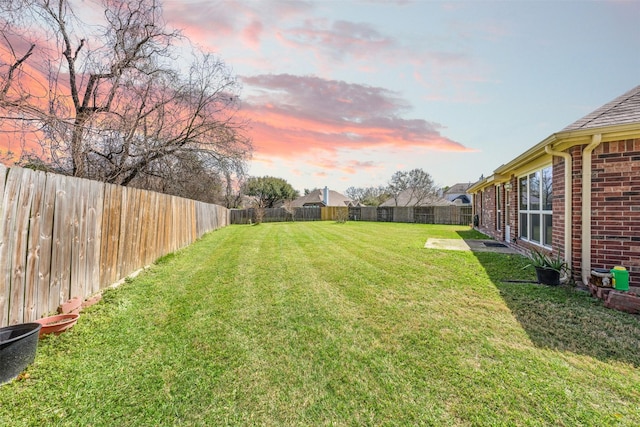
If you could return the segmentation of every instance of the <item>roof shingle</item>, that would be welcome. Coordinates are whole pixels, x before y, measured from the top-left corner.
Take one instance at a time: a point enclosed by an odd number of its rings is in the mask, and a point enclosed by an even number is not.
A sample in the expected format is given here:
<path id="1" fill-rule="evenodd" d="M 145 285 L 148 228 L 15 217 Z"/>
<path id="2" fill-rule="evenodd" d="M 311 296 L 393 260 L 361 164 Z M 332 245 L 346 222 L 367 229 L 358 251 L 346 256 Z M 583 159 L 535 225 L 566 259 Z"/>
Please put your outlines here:
<path id="1" fill-rule="evenodd" d="M 640 122 L 640 84 L 634 88 L 568 126 L 563 129 L 563 131 L 596 128 L 607 126 Z"/>

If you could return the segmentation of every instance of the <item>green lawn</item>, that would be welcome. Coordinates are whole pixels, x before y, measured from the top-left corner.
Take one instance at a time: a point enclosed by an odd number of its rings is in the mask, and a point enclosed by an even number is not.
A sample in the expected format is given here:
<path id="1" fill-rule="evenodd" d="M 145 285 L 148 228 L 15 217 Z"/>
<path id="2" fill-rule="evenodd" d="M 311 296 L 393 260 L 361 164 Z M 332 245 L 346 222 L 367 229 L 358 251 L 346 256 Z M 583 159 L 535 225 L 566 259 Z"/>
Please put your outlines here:
<path id="1" fill-rule="evenodd" d="M 72 331 L 40 341 L 36 362 L 27 370 L 27 378 L 0 387 L 0 425 L 140 426 L 173 425 L 299 425 L 571 426 L 640 425 L 640 323 L 637 317 L 609 310 L 586 294 L 562 287 L 551 288 L 533 284 L 504 282 L 533 278 L 533 272 L 521 268 L 527 261 L 519 256 L 424 249 L 427 237 L 473 237 L 477 234 L 465 227 L 408 224 L 308 222 L 233 226 L 211 233 L 187 249 L 161 259 L 144 274 L 105 294 L 103 301 L 85 311 Z"/>

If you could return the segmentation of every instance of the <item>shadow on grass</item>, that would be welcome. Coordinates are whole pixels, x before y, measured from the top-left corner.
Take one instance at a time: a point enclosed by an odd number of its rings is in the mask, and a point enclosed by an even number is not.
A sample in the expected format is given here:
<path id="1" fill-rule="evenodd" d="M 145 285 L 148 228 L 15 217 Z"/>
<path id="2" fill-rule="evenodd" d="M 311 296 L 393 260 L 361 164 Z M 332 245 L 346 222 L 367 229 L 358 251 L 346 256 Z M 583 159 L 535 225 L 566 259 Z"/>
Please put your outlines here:
<path id="1" fill-rule="evenodd" d="M 568 285 L 555 287 L 551 287 L 535 283 L 535 275 L 532 268 L 524 268 L 528 262 L 524 256 L 485 252 L 473 252 L 500 293 L 502 298 L 536 347 L 590 356 L 604 362 L 615 361 L 631 364 L 635 367 L 640 366 L 640 322 L 639 317 L 605 308 L 600 301 L 592 297 L 587 293 Z"/>

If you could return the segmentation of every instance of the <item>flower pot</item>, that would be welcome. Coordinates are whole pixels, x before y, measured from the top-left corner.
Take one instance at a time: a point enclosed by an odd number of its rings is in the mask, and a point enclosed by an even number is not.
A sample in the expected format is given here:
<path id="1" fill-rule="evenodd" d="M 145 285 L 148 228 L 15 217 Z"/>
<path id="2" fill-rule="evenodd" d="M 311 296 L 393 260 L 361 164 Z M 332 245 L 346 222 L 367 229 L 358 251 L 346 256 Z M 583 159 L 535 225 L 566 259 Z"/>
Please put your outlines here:
<path id="1" fill-rule="evenodd" d="M 36 322 L 42 325 L 40 332 L 40 336 L 51 333 L 55 333 L 57 335 L 63 332 L 67 329 L 71 327 L 77 322 L 79 315 L 76 313 L 70 313 L 68 314 L 63 314 L 51 316 L 36 320 Z"/>
<path id="2" fill-rule="evenodd" d="M 42 325 L 38 323 L 25 323 L 16 325 L 0 328 L 0 384 L 3 384 L 18 376 L 25 368 L 35 360 L 38 341 L 38 334 Z"/>
<path id="3" fill-rule="evenodd" d="M 539 267 L 535 267 L 538 283 L 549 285 L 556 286 L 560 284 L 560 272 L 556 270 L 547 268 Z"/>

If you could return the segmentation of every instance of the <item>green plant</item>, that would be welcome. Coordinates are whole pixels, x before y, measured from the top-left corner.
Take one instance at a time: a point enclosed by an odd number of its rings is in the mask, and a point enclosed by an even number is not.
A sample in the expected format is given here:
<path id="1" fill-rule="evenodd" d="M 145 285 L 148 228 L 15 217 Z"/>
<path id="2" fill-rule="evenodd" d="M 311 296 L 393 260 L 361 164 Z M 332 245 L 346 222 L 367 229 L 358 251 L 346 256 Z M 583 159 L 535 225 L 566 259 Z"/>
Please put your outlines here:
<path id="1" fill-rule="evenodd" d="M 536 249 L 531 249 L 529 255 L 530 262 L 523 268 L 527 268 L 532 266 L 534 267 L 553 270 L 557 271 L 561 273 L 569 270 L 569 268 L 566 262 L 561 258 L 559 253 L 554 257 L 546 254 Z"/>

